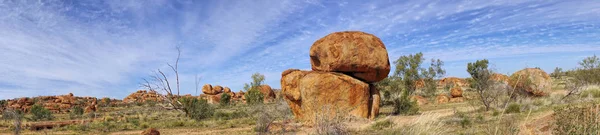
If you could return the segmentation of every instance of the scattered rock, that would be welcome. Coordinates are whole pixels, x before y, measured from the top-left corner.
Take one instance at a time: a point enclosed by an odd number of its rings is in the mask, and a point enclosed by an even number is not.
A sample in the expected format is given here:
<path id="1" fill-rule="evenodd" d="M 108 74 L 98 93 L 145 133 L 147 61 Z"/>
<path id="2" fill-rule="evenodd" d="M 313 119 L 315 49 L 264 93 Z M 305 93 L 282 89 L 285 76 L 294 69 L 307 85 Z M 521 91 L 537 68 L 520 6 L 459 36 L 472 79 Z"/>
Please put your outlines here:
<path id="1" fill-rule="evenodd" d="M 436 102 L 437 104 L 441 104 L 448 103 L 449 101 L 449 97 L 445 94 L 441 94 L 436 97 Z"/>
<path id="2" fill-rule="evenodd" d="M 157 129 L 153 128 L 150 128 L 145 130 L 140 134 L 145 135 L 160 135 L 160 133 Z"/>
<path id="3" fill-rule="evenodd" d="M 452 87 L 450 90 L 450 93 L 453 98 L 458 97 L 462 97 L 463 91 L 461 88 L 461 87 L 454 86 L 456 87 Z"/>
<path id="4" fill-rule="evenodd" d="M 202 88 L 202 92 L 205 94 L 211 95 L 215 95 L 220 93 L 220 91 L 216 91 L 212 86 L 213 85 L 207 84 L 205 84 Z"/>
<path id="5" fill-rule="evenodd" d="M 343 32 L 338 32 L 332 33 L 316 41 L 310 48 L 310 54 L 312 70 L 317 71 L 336 72 L 345 73 L 368 83 L 376 82 L 386 78 L 390 70 L 390 64 L 386 48 L 380 39 L 372 34 L 356 31 L 345 31 Z"/>

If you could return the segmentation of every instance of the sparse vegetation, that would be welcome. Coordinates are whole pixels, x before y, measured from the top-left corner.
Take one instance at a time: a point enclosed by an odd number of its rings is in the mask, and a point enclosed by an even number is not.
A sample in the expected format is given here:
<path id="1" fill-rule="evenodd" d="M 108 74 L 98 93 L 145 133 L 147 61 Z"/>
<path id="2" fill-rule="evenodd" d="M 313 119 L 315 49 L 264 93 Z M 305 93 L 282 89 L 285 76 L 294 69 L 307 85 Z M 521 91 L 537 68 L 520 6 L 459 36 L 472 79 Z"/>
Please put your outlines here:
<path id="1" fill-rule="evenodd" d="M 505 111 L 507 113 L 520 113 L 521 111 L 521 105 L 516 103 L 512 103 L 508 105 Z"/>
<path id="2" fill-rule="evenodd" d="M 84 113 L 84 109 L 79 106 L 76 106 L 72 108 L 71 109 L 69 113 L 70 118 L 72 119 L 77 118 L 83 115 Z"/>
<path id="3" fill-rule="evenodd" d="M 248 92 L 244 95 L 248 104 L 259 104 L 263 103 L 264 95 L 261 93 L 259 88 L 263 83 L 265 79 L 265 76 L 259 73 L 255 73 L 250 77 L 252 78 L 252 82 L 249 84 L 244 84 L 244 89 Z"/>

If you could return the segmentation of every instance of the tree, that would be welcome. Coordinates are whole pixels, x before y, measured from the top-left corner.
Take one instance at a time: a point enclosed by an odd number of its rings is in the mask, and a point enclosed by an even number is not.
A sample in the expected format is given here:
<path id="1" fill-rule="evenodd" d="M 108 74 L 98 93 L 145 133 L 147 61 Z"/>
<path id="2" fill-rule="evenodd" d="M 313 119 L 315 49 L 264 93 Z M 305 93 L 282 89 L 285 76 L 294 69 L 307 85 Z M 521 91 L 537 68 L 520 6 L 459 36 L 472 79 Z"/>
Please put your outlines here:
<path id="1" fill-rule="evenodd" d="M 431 59 L 431 63 L 429 67 L 424 69 L 421 65 L 425 59 L 423 58 L 423 54 L 420 52 L 416 54 L 412 54 L 399 57 L 396 61 L 394 61 L 395 66 L 395 70 L 393 75 L 390 79 L 390 81 L 396 81 L 400 83 L 387 83 L 394 85 L 389 88 L 396 88 L 390 91 L 396 95 L 393 100 L 395 114 L 411 114 L 411 112 L 415 112 L 416 105 L 413 101 L 409 100 L 410 95 L 413 95 L 417 88 L 416 82 L 422 80 L 424 81 L 425 85 L 425 94 L 429 96 L 435 94 L 437 85 L 434 79 L 442 77 L 445 73 L 446 70 L 442 69 L 443 63 L 440 59 Z"/>
<path id="2" fill-rule="evenodd" d="M 252 78 L 252 82 L 250 82 L 250 84 L 245 83 L 244 86 L 244 90 L 248 92 L 244 95 L 248 104 L 258 104 L 263 102 L 264 95 L 260 92 L 260 87 L 263 83 L 265 79 L 265 76 L 259 73 L 255 73 L 250 77 Z"/>
<path id="3" fill-rule="evenodd" d="M 185 111 L 185 109 L 182 103 L 176 99 L 180 97 L 179 93 L 180 89 L 180 82 L 179 78 L 178 65 L 181 54 L 181 49 L 178 45 L 176 48 L 178 54 L 175 62 L 175 66 L 174 66 L 169 63 L 166 64 L 172 69 L 172 70 L 175 74 L 176 78 L 176 86 L 177 94 L 175 97 L 168 78 L 164 72 L 159 69 L 153 73 L 155 74 L 150 76 L 150 81 L 147 79 L 142 79 L 145 81 L 141 85 L 142 88 L 145 88 L 151 91 L 164 91 L 166 94 L 166 96 L 162 98 L 165 99 L 172 108 L 173 109 L 179 110 L 184 112 L 188 112 L 189 111 Z"/>
<path id="4" fill-rule="evenodd" d="M 593 69 L 600 68 L 600 58 L 599 58 L 595 55 L 594 55 L 590 57 L 587 57 L 583 60 L 580 62 L 579 63 L 580 67 L 581 65 L 583 69 Z"/>
<path id="5" fill-rule="evenodd" d="M 561 77 L 563 73 L 562 68 L 556 67 L 554 70 L 554 72 L 550 74 L 550 76 L 556 78 L 560 78 Z"/>
<path id="6" fill-rule="evenodd" d="M 480 101 L 482 102 L 485 107 L 487 112 L 490 108 L 492 103 L 496 101 L 498 96 L 497 93 L 493 93 L 491 89 L 490 88 L 493 84 L 494 83 L 491 79 L 492 71 L 488 69 L 488 63 L 489 63 L 487 59 L 482 59 L 484 60 L 477 60 L 476 62 L 472 63 L 468 63 L 467 67 L 467 71 L 471 76 L 471 87 L 474 88 L 479 96 Z"/>
<path id="7" fill-rule="evenodd" d="M 405 90 L 408 90 L 410 96 L 417 89 L 416 82 L 422 80 L 425 82 L 426 91 L 425 89 L 427 95 L 430 96 L 435 93 L 436 88 L 438 84 L 434 80 L 444 76 L 446 71 L 442 67 L 444 63 L 439 59 L 431 59 L 431 63 L 429 67 L 424 69 L 421 65 L 425 59 L 423 58 L 423 54 L 420 52 L 414 55 L 401 56 L 394 62 L 396 69 L 393 76 L 399 79 L 399 80 L 403 85 Z"/>

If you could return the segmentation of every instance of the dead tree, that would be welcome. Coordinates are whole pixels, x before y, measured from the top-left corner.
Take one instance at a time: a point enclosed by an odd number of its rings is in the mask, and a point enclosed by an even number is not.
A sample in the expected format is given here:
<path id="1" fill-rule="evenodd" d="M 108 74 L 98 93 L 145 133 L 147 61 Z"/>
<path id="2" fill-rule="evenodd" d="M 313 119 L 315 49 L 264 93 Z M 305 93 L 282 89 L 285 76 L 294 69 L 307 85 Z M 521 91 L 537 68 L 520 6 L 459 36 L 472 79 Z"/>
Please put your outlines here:
<path id="1" fill-rule="evenodd" d="M 146 79 L 142 79 L 145 81 L 141 85 L 142 88 L 145 88 L 151 91 L 162 91 L 166 93 L 166 94 L 167 95 L 163 96 L 163 99 L 168 102 L 171 107 L 172 105 L 172 109 L 180 110 L 184 109 L 181 103 L 176 99 L 180 97 L 179 93 L 180 89 L 180 82 L 179 78 L 178 65 L 180 57 L 181 51 L 180 47 L 176 47 L 178 53 L 177 58 L 175 62 L 175 66 L 170 65 L 172 64 L 167 63 L 168 66 L 172 69 L 175 74 L 176 78 L 176 87 L 177 91 L 176 95 L 173 94 L 173 90 L 170 85 L 171 85 L 167 76 L 164 72 L 159 69 L 153 72 L 154 74 L 150 76 L 150 80 Z"/>

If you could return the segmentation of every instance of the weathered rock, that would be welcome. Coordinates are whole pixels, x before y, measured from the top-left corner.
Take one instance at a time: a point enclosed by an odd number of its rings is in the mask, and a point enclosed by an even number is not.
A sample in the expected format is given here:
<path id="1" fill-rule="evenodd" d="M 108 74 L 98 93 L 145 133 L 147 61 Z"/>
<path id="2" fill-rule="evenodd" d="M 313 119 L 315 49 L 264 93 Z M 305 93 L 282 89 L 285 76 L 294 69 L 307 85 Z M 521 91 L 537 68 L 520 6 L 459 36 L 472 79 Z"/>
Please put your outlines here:
<path id="1" fill-rule="evenodd" d="M 464 98 L 462 97 L 458 97 L 454 98 L 450 98 L 449 102 L 454 103 L 460 102 L 464 102 Z"/>
<path id="2" fill-rule="evenodd" d="M 510 79 L 509 80 L 509 85 L 517 90 L 536 96 L 543 96 L 548 94 L 551 89 L 552 85 L 552 80 L 548 74 L 542 70 L 541 69 L 533 68 L 527 68 L 522 70 L 518 71 L 511 75 Z"/>
<path id="3" fill-rule="evenodd" d="M 154 91 L 139 90 L 133 93 L 132 93 L 123 99 L 123 102 L 128 103 L 138 102 L 139 103 L 143 103 L 148 101 L 161 102 L 163 101 L 162 95 L 161 95 L 155 91 Z"/>
<path id="4" fill-rule="evenodd" d="M 438 83 L 438 85 L 443 86 L 454 86 L 465 87 L 469 85 L 467 81 L 464 79 L 459 78 L 455 77 L 449 77 L 441 79 Z"/>
<path id="5" fill-rule="evenodd" d="M 222 86 L 218 85 L 215 86 L 211 89 L 217 93 L 223 93 L 223 89 L 224 89 Z"/>
<path id="6" fill-rule="evenodd" d="M 380 93 L 376 86 L 372 84 L 370 84 L 369 87 L 370 91 L 370 95 L 371 95 L 369 100 L 370 100 L 369 104 L 369 108 L 371 108 L 369 114 L 369 119 L 374 119 L 378 116 L 379 112 L 380 105 L 381 99 Z"/>
<path id="7" fill-rule="evenodd" d="M 232 92 L 230 88 L 228 87 L 224 87 L 223 90 L 224 93 L 231 93 Z"/>
<path id="8" fill-rule="evenodd" d="M 202 92 L 205 94 L 211 95 L 215 95 L 220 93 L 221 92 L 214 89 L 216 88 L 213 88 L 213 86 L 209 84 L 205 84 L 202 88 Z"/>
<path id="9" fill-rule="evenodd" d="M 91 105 L 87 106 L 84 110 L 85 113 L 95 112 L 97 109 L 96 110 L 96 105 Z"/>
<path id="10" fill-rule="evenodd" d="M 376 114 L 368 114 L 371 113 L 379 113 L 370 111 L 378 109 L 377 108 L 369 106 L 373 101 L 369 99 L 376 100 L 377 97 L 371 97 L 369 85 L 366 83 L 345 74 L 328 72 L 312 71 L 287 70 L 282 73 L 281 85 L 283 97 L 288 103 L 297 120 L 310 121 L 314 120 L 316 114 L 330 115 L 339 114 L 345 116 L 353 116 L 367 118 L 378 115 Z M 375 92 L 373 95 L 377 95 Z"/>
<path id="11" fill-rule="evenodd" d="M 448 103 L 449 101 L 449 97 L 445 94 L 441 94 L 436 97 L 436 102 L 437 104 L 441 104 Z"/>
<path id="12" fill-rule="evenodd" d="M 269 102 L 275 99 L 276 97 L 275 93 L 274 92 L 270 86 L 268 85 L 263 85 L 259 86 L 260 91 L 263 95 L 264 96 L 264 100 L 265 102 Z"/>
<path id="13" fill-rule="evenodd" d="M 376 82 L 386 78 L 390 70 L 390 64 L 386 48 L 380 39 L 372 34 L 356 31 L 345 31 L 343 32 L 338 32 L 332 33 L 316 41 L 310 48 L 310 54 L 312 70 L 317 71 L 338 72 L 342 72 L 369 83 Z"/>
<path id="14" fill-rule="evenodd" d="M 462 97 L 463 91 L 461 87 L 454 86 L 456 87 L 452 87 L 450 90 L 450 93 L 452 97 Z"/>
<path id="15" fill-rule="evenodd" d="M 409 98 L 413 101 L 416 101 L 419 106 L 425 105 L 429 103 L 427 99 L 421 96 L 415 95 L 416 96 L 412 96 Z"/>
<path id="16" fill-rule="evenodd" d="M 507 75 L 495 73 L 490 77 L 491 79 L 492 80 L 496 82 L 500 82 L 503 83 L 508 84 L 509 78 Z"/>
<path id="17" fill-rule="evenodd" d="M 220 103 L 221 95 L 224 93 L 218 93 L 220 94 L 212 95 L 207 95 L 207 100 L 209 104 L 218 104 Z"/>
<path id="18" fill-rule="evenodd" d="M 157 129 L 153 128 L 150 128 L 145 130 L 140 134 L 145 135 L 160 135 L 160 133 Z"/>

